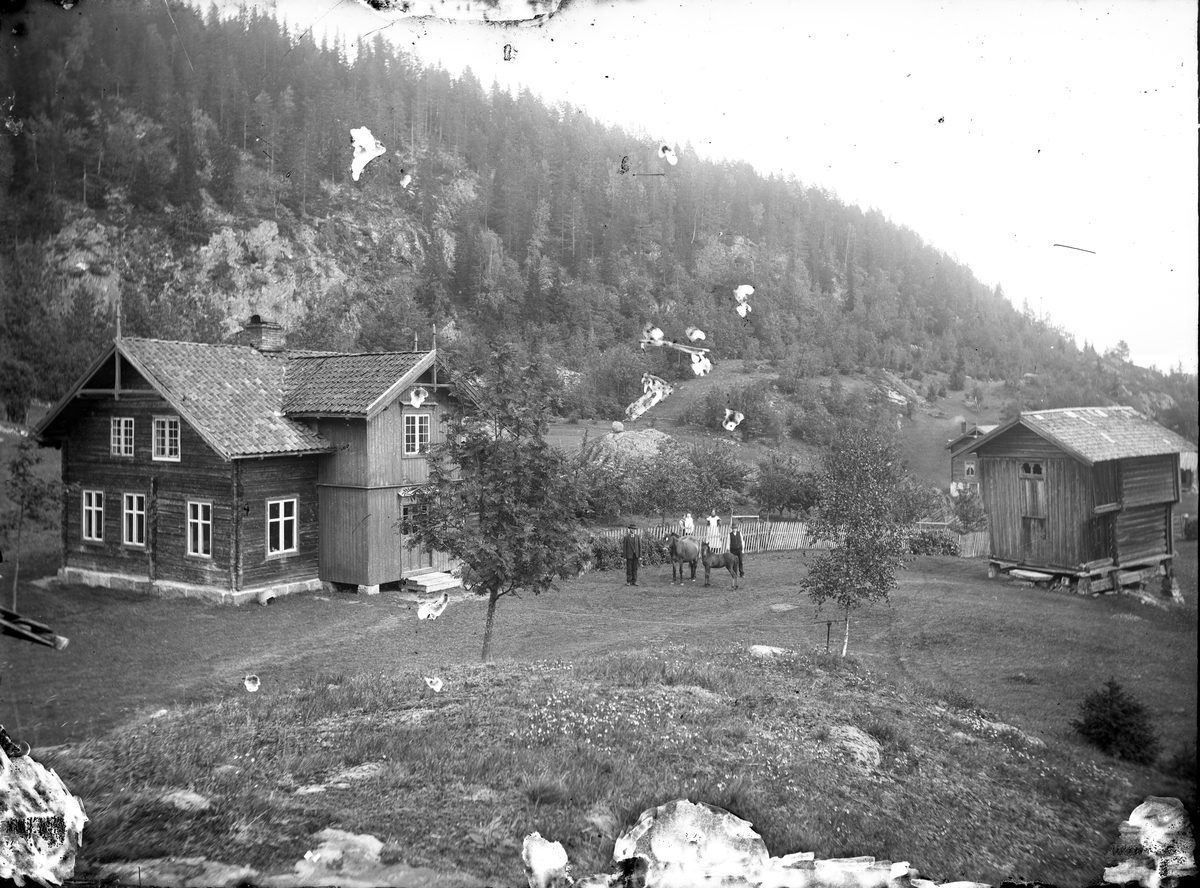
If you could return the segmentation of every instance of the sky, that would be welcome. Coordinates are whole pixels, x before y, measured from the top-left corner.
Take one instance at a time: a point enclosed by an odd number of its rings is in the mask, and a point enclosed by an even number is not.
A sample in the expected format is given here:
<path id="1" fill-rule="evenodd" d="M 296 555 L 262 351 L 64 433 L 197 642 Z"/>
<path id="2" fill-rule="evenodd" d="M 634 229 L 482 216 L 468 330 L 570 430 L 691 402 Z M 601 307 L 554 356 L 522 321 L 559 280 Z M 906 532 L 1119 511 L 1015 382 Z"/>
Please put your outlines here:
<path id="1" fill-rule="evenodd" d="M 377 12 L 359 0 L 263 0 L 295 28 L 354 39 L 377 31 L 398 46 L 457 75 L 468 65 L 487 88 L 492 82 L 578 105 L 595 118 L 681 146 L 690 142 L 702 156 L 750 162 L 761 174 L 781 173 L 834 192 L 844 202 L 875 209 L 967 265 L 987 285 L 1001 284 L 1007 297 L 1103 351 L 1125 340 L 1136 363 L 1196 372 L 1198 291 L 1196 7 L 1190 0 L 960 0 L 686 0 L 576 1 L 538 25 L 501 25 L 480 21 L 480 4 L 417 2 L 412 11 L 449 10 L 456 20 Z M 529 4 L 506 0 L 492 17 L 525 16 Z M 516 52 L 504 61 L 506 43 Z"/>

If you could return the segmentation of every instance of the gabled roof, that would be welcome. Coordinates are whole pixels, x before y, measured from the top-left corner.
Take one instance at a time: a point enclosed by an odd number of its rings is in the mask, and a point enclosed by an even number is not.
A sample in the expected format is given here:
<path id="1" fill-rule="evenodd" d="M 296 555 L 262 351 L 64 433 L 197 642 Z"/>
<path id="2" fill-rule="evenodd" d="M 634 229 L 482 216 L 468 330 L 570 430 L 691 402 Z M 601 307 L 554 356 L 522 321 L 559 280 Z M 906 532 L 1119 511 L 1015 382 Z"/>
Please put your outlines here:
<path id="1" fill-rule="evenodd" d="M 100 367 L 118 350 L 129 362 L 216 452 L 228 460 L 239 457 L 326 452 L 332 448 L 324 438 L 304 425 L 283 415 L 282 409 L 285 356 L 269 355 L 250 347 L 130 338 L 122 338 L 107 350 L 38 425 L 36 432 L 40 438 Z"/>
<path id="2" fill-rule="evenodd" d="M 284 384 L 283 411 L 290 415 L 337 415 L 373 417 L 435 362 L 436 351 L 363 354 L 308 355 L 289 358 Z"/>
<path id="3" fill-rule="evenodd" d="M 971 429 L 958 435 L 949 440 L 948 444 L 946 445 L 947 449 L 954 450 L 960 442 L 970 439 L 974 440 L 992 431 L 999 426 L 992 424 L 990 425 L 976 425 Z"/>
<path id="4" fill-rule="evenodd" d="M 973 442 L 970 449 L 978 450 L 1018 425 L 1022 425 L 1090 465 L 1104 461 L 1137 457 L 1173 454 L 1195 450 L 1195 446 L 1180 436 L 1143 416 L 1130 406 L 1065 408 L 1026 412 Z"/>

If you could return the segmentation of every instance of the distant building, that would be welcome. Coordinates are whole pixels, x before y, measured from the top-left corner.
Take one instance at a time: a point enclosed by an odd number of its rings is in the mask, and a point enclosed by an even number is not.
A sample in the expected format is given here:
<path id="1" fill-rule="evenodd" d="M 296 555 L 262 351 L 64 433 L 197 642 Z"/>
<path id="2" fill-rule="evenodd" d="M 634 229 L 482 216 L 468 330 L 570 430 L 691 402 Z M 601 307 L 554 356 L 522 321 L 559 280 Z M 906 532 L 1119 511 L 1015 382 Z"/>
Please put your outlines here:
<path id="1" fill-rule="evenodd" d="M 1172 511 L 1180 496 L 1180 453 L 1193 445 L 1128 406 L 1046 410 L 1026 413 L 973 440 L 964 437 L 951 453 L 968 463 L 974 461 L 989 525 L 992 572 L 1022 568 L 1083 585 L 1085 591 L 1142 581 L 1159 574 L 1168 585 L 1173 577 Z"/>
<path id="2" fill-rule="evenodd" d="M 1180 452 L 1181 491 L 1192 493 L 1197 493 L 1197 479 L 1196 475 L 1197 465 L 1197 447 L 1189 443 L 1189 448 Z"/>
<path id="3" fill-rule="evenodd" d="M 442 414 L 450 396 L 436 351 L 371 354 L 336 354 L 286 351 L 280 327 L 255 315 L 240 336 L 241 344 L 219 345 L 126 338 L 116 340 L 34 430 L 40 442 L 62 449 L 62 579 L 94 585 L 143 588 L 163 594 L 193 595 L 238 603 L 339 583 L 374 589 L 380 585 L 449 568 L 447 556 L 413 547 L 397 531 L 417 519 L 412 495 L 428 479 L 427 452 L 442 437 Z"/>
<path id="4" fill-rule="evenodd" d="M 976 461 L 973 455 L 963 451 L 961 446 L 966 442 L 972 441 L 994 430 L 997 425 L 975 425 L 968 428 L 967 421 L 962 421 L 959 435 L 949 441 L 946 446 L 951 452 L 951 470 L 950 495 L 955 498 L 963 489 L 979 490 Z"/>

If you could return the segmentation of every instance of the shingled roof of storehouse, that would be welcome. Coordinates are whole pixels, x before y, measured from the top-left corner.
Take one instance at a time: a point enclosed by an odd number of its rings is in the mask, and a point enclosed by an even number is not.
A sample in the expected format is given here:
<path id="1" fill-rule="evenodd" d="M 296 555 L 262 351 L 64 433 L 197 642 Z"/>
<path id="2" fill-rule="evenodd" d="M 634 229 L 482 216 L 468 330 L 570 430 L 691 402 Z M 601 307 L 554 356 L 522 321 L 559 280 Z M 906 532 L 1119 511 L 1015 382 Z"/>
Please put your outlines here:
<path id="1" fill-rule="evenodd" d="M 332 448 L 328 441 L 303 424 L 283 415 L 282 407 L 285 360 L 281 354 L 265 354 L 252 347 L 122 337 L 106 350 L 65 397 L 51 410 L 37 428 L 40 436 L 74 399 L 77 392 L 117 350 L 215 451 L 227 459 L 277 454 L 326 452 Z"/>
<path id="2" fill-rule="evenodd" d="M 436 352 L 432 351 L 290 356 L 284 383 L 283 410 L 290 415 L 374 416 L 385 407 L 408 385 L 433 364 Z"/>
<path id="3" fill-rule="evenodd" d="M 1100 462 L 1135 457 L 1163 455 L 1194 450 L 1195 446 L 1182 437 L 1140 414 L 1131 406 L 1064 408 L 1026 412 L 973 442 L 963 449 L 977 450 L 1020 423 L 1090 465 Z"/>

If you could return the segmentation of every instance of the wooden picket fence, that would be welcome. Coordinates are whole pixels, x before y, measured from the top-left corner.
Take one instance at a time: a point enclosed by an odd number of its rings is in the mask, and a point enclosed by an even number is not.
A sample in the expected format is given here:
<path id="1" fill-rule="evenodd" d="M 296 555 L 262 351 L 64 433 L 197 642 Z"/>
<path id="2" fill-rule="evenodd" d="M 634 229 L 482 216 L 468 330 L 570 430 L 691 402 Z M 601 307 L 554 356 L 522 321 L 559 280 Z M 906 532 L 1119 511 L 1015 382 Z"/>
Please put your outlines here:
<path id="1" fill-rule="evenodd" d="M 759 520 L 742 520 L 743 550 L 746 554 L 776 551 L 791 551 L 811 549 L 827 549 L 833 547 L 829 541 L 814 539 L 806 523 L 798 521 L 771 522 Z M 915 528 L 933 530 L 958 540 L 961 558 L 987 557 L 989 551 L 988 531 L 958 534 L 943 522 L 919 522 Z M 644 526 L 639 525 L 643 538 L 664 539 L 670 532 L 678 530 L 678 526 L 659 524 Z M 626 531 L 625 527 L 594 531 L 596 538 L 621 542 Z M 697 527 L 694 538 L 703 543 L 705 529 L 702 525 Z M 728 547 L 728 531 L 722 531 L 720 549 Z"/>

